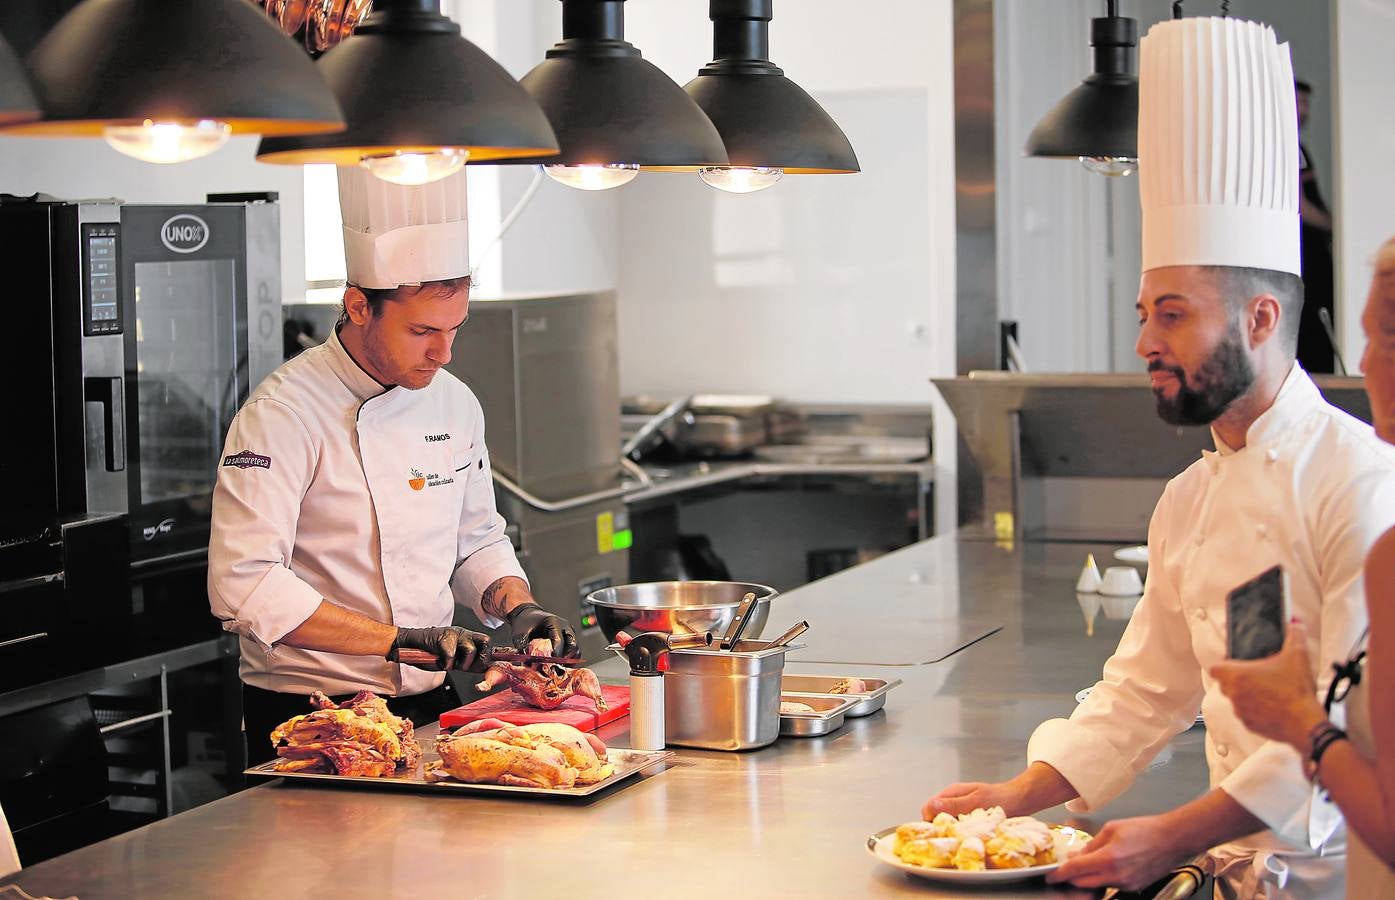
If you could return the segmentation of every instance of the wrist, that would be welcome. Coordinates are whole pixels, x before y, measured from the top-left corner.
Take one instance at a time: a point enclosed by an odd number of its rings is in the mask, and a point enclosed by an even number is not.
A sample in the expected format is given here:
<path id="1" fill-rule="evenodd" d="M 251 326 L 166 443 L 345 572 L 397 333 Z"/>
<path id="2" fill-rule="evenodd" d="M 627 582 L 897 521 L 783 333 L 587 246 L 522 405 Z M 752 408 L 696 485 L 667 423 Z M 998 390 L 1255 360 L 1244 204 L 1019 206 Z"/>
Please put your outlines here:
<path id="1" fill-rule="evenodd" d="M 1021 799 L 1024 809 L 1014 812 L 1019 815 L 1028 815 L 1078 798 L 1078 793 L 1064 776 L 1050 764 L 1038 761 L 1032 764 L 1012 780 L 1015 792 Z"/>
<path id="2" fill-rule="evenodd" d="M 1312 736 L 1323 725 L 1328 723 L 1327 716 L 1321 706 L 1315 703 L 1310 707 L 1306 707 L 1296 713 L 1292 719 L 1292 727 L 1284 742 L 1289 744 L 1302 755 L 1308 755 L 1312 748 Z"/>

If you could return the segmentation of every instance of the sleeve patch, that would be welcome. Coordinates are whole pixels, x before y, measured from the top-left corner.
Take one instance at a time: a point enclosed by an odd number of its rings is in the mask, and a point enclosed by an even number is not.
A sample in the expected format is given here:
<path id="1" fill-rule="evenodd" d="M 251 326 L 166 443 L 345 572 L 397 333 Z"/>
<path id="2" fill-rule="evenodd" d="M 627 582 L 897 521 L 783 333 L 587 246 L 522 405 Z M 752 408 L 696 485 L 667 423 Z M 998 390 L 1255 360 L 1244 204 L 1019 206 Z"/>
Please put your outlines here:
<path id="1" fill-rule="evenodd" d="M 227 467 L 233 467 L 242 469 L 253 468 L 270 469 L 272 461 L 270 456 L 257 454 L 247 450 L 242 451 L 225 457 L 222 466 Z"/>

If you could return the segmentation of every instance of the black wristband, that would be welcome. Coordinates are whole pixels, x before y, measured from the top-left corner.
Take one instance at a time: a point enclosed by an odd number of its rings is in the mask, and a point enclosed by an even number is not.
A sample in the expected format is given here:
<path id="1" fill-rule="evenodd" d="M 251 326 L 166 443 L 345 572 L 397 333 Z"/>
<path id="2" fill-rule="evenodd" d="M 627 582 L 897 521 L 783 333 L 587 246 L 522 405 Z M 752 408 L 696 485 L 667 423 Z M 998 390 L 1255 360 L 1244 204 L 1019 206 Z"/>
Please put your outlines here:
<path id="1" fill-rule="evenodd" d="M 1314 728 L 1309 736 L 1310 750 L 1305 768 L 1311 780 L 1316 780 L 1321 758 L 1334 743 L 1348 738 L 1347 733 L 1330 722 L 1325 721 Z"/>

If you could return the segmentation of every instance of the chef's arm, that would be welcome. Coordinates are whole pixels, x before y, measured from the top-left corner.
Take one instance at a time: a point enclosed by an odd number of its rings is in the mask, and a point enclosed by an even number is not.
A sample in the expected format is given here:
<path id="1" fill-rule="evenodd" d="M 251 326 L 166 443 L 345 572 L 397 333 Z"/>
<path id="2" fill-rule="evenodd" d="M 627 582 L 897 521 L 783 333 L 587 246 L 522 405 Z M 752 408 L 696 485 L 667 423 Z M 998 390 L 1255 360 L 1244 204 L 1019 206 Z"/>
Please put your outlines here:
<path id="1" fill-rule="evenodd" d="M 311 616 L 282 638 L 280 643 L 297 648 L 360 656 L 386 656 L 398 632 L 397 628 L 344 608 L 322 599 Z"/>
<path id="2" fill-rule="evenodd" d="M 480 603 L 482 609 L 487 615 L 505 621 L 511 611 L 525 604 L 536 602 L 525 579 L 513 576 L 506 576 L 493 581 L 482 593 Z"/>
<path id="3" fill-rule="evenodd" d="M 1265 830 L 1265 823 L 1256 817 L 1223 790 L 1214 788 L 1200 797 L 1161 815 L 1161 819 L 1166 823 L 1164 832 L 1172 836 L 1172 856 L 1178 859 L 1195 857 L 1215 847 Z"/>

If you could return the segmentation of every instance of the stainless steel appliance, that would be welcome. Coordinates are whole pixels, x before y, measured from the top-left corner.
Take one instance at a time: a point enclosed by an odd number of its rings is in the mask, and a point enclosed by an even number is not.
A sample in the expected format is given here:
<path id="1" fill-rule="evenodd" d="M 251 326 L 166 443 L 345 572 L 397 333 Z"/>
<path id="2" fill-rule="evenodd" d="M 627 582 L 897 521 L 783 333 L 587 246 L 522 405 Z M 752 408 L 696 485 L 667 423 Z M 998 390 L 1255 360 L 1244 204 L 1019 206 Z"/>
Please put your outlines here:
<path id="1" fill-rule="evenodd" d="M 195 206 L 122 206 L 120 222 L 120 279 L 114 295 L 123 336 L 126 378 L 128 491 L 133 565 L 143 567 L 166 560 L 201 556 L 206 553 L 211 496 L 225 433 L 247 393 L 281 362 L 279 214 L 274 195 L 213 195 L 211 203 Z"/>
<path id="2" fill-rule="evenodd" d="M 469 323 L 458 332 L 449 369 L 473 388 L 485 411 L 486 433 L 501 512 L 516 531 L 516 546 L 539 603 L 575 623 L 586 659 L 600 658 L 605 642 L 585 596 L 598 589 L 627 582 L 630 533 L 621 484 L 618 363 L 614 294 L 610 292 L 471 300 Z"/>

